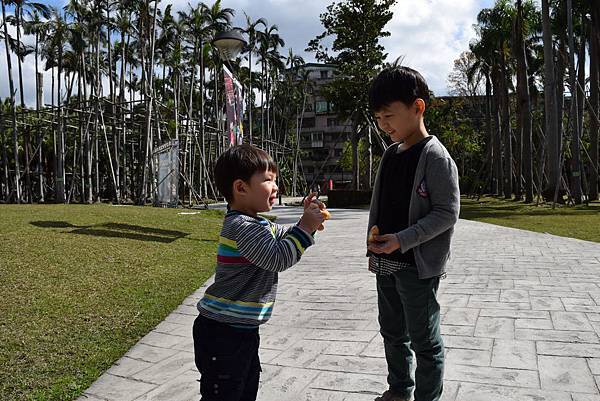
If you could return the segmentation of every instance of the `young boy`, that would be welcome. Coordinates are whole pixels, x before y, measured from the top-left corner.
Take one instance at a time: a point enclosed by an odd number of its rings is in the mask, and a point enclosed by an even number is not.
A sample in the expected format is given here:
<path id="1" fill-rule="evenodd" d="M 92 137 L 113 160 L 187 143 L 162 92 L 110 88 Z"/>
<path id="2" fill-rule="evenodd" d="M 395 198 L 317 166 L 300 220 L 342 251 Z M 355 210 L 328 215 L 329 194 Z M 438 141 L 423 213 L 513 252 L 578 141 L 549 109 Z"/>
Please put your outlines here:
<path id="1" fill-rule="evenodd" d="M 436 298 L 440 278 L 445 274 L 445 266 L 450 254 L 450 245 L 454 227 L 459 215 L 459 191 L 457 167 L 446 149 L 435 136 L 429 135 L 425 127 L 423 115 L 429 95 L 427 84 L 417 71 L 401 66 L 393 66 L 384 70 L 373 80 L 369 95 L 370 105 L 380 128 L 388 134 L 394 143 L 384 153 L 376 179 L 370 208 L 368 248 L 369 270 L 376 274 L 380 325 L 388 368 L 388 389 L 375 401 L 409 401 L 414 391 L 414 401 L 439 401 L 443 386 L 444 347 L 440 333 L 440 306 Z M 411 347 L 416 356 L 416 369 L 414 381 L 411 375 L 413 361 Z"/>
<path id="2" fill-rule="evenodd" d="M 202 396 L 201 401 L 252 401 L 256 399 L 261 368 L 259 358 L 259 326 L 270 318 L 275 300 L 279 272 L 286 270 L 298 262 L 306 249 L 314 244 L 312 233 L 321 228 L 324 218 L 323 204 L 314 199 L 314 194 L 309 195 L 304 203 L 304 213 L 297 225 L 285 227 L 259 217 L 257 213 L 269 211 L 274 205 L 278 189 L 276 182 L 277 169 L 273 159 L 265 152 L 248 144 L 231 148 L 222 154 L 217 161 L 215 169 L 216 185 L 228 202 L 228 209 L 219 240 L 215 282 L 209 287 L 198 304 L 199 315 L 194 322 L 193 333 L 196 366 L 201 373 L 200 390 Z"/>

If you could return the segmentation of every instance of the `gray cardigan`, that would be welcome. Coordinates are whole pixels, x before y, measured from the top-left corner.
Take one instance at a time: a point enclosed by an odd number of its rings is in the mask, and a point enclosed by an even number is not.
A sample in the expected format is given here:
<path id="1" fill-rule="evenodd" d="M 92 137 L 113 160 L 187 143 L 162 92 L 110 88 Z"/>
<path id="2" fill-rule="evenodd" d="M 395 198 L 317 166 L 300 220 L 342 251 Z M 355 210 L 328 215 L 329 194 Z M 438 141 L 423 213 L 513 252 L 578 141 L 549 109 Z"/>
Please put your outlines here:
<path id="1" fill-rule="evenodd" d="M 424 146 L 417 166 L 409 208 L 409 227 L 396 234 L 401 246 L 400 250 L 403 254 L 410 249 L 414 250 L 415 259 L 420 279 L 424 279 L 439 276 L 445 273 L 445 267 L 450 255 L 451 240 L 454 230 L 454 226 L 458 219 L 460 207 L 460 194 L 457 168 L 449 153 L 437 137 L 433 136 Z M 390 147 L 383 155 L 376 178 L 373 190 L 369 218 L 368 231 L 377 223 L 381 180 L 381 171 L 385 158 L 389 157 L 390 149 L 396 149 L 400 153 L 400 147 Z"/>

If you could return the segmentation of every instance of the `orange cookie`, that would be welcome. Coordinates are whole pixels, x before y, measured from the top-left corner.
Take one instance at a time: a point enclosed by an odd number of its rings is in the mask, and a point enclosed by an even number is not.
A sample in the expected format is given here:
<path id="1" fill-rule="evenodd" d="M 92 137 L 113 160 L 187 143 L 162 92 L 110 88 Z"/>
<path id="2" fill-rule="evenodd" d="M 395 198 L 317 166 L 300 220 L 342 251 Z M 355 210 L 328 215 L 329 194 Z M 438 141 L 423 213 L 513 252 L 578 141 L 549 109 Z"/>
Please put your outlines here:
<path id="1" fill-rule="evenodd" d="M 375 225 L 376 226 L 372 226 L 371 230 L 370 230 L 368 238 L 368 242 L 374 242 L 374 237 L 375 235 L 379 235 L 379 230 L 377 226 Z"/>

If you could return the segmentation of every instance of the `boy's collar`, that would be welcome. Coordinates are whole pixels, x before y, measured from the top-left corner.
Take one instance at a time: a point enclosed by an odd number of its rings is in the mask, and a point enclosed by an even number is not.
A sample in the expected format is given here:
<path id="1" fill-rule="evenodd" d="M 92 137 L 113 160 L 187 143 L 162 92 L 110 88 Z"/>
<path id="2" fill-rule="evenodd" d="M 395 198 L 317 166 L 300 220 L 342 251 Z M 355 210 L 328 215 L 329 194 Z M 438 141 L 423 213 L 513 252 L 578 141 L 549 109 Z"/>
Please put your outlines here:
<path id="1" fill-rule="evenodd" d="M 267 220 L 259 215 L 255 216 L 249 214 L 235 209 L 231 209 L 228 204 L 228 212 L 226 213 L 226 217 L 227 216 L 241 215 L 253 218 L 260 221 L 263 220 Z"/>

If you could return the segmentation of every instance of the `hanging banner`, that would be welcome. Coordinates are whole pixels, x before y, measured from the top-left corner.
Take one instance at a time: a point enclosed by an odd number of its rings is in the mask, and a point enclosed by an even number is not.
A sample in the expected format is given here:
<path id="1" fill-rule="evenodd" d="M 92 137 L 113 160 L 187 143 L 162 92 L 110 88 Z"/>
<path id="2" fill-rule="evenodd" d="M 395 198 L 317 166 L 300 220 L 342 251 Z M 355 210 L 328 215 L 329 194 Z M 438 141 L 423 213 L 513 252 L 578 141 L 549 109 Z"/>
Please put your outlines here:
<path id="1" fill-rule="evenodd" d="M 234 146 L 238 144 L 242 144 L 243 136 L 243 110 L 242 87 L 238 81 L 234 78 L 232 73 L 223 65 L 226 100 L 227 132 L 229 136 L 230 146 Z"/>

